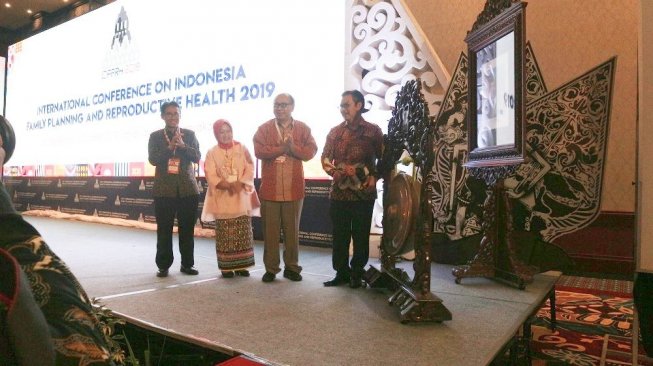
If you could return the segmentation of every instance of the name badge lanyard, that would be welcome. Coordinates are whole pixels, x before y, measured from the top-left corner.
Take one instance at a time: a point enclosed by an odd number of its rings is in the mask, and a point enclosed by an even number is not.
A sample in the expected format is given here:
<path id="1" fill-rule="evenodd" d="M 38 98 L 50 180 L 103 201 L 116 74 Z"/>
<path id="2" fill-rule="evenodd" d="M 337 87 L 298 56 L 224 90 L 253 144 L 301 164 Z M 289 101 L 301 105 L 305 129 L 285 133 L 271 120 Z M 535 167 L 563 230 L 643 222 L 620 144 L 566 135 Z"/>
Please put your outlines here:
<path id="1" fill-rule="evenodd" d="M 234 168 L 233 157 L 234 151 L 233 153 L 234 146 L 226 149 L 220 148 L 224 150 L 224 159 L 223 166 L 227 173 L 226 181 L 230 183 L 232 182 L 236 182 L 238 178 L 237 170 Z"/>
<path id="2" fill-rule="evenodd" d="M 171 174 L 177 174 L 179 173 L 180 163 L 180 158 L 176 157 L 176 145 L 173 150 L 173 157 L 170 158 L 168 162 L 168 173 Z M 164 136 L 166 141 L 168 145 L 169 146 L 171 142 L 170 138 L 169 138 L 166 130 L 164 128 Z M 176 134 L 180 131 L 177 127 L 177 130 L 173 133 Z"/>
<path id="3" fill-rule="evenodd" d="M 278 133 L 278 135 L 282 143 L 285 143 L 286 139 L 286 136 L 282 132 L 279 126 L 279 122 L 275 120 L 275 126 Z M 276 158 L 275 161 L 277 163 L 281 163 L 285 162 L 286 158 L 285 154 Z M 286 132 L 286 130 L 290 130 L 290 134 L 292 134 L 293 121 L 292 119 L 289 125 L 289 128 L 283 130 Z"/>
<path id="4" fill-rule="evenodd" d="M 168 145 L 170 145 L 171 141 L 169 137 L 168 136 L 167 132 L 164 128 L 164 137 Z M 173 156 L 176 156 L 176 144 L 173 150 Z M 178 133 L 179 132 L 179 128 L 177 128 L 173 134 L 173 135 Z"/>

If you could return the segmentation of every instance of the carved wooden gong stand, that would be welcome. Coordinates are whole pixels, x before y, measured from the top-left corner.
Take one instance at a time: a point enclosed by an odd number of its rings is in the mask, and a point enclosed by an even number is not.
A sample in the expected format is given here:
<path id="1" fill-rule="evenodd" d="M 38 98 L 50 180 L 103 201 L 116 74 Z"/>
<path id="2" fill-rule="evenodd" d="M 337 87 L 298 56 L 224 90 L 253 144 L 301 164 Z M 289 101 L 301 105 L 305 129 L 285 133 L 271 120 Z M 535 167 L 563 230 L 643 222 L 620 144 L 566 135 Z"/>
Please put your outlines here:
<path id="1" fill-rule="evenodd" d="M 476 255 L 468 264 L 455 267 L 452 271 L 456 283 L 460 284 L 462 278 L 471 277 L 485 277 L 495 279 L 523 290 L 528 283 L 533 282 L 533 275 L 537 272 L 536 268 L 527 265 L 517 258 L 516 242 L 513 237 L 512 199 L 506 193 L 503 183 L 504 177 L 513 173 L 517 165 L 497 167 L 469 168 L 470 175 L 485 181 L 487 186 L 487 194 L 483 209 L 483 222 L 482 226 L 484 235 L 481 241 L 479 251 Z"/>
<path id="2" fill-rule="evenodd" d="M 381 260 L 381 270 L 371 265 L 363 277 L 372 288 L 385 288 L 394 291 L 388 300 L 390 305 L 399 306 L 402 323 L 415 322 L 440 322 L 453 319 L 450 311 L 442 304 L 442 300 L 430 291 L 431 279 L 431 250 L 430 239 L 433 218 L 429 196 L 428 182 L 423 182 L 420 189 L 419 200 L 411 222 L 402 223 L 410 226 L 408 230 L 412 231 L 415 254 L 414 268 L 415 274 L 413 279 L 403 270 L 395 266 L 398 251 L 408 243 L 398 243 L 385 231 L 392 215 L 391 206 L 398 203 L 389 202 L 391 181 L 396 177 L 396 164 L 404 151 L 408 152 L 419 173 L 423 176 L 432 169 L 433 163 L 431 120 L 428 113 L 428 108 L 421 91 L 421 81 L 418 79 L 407 82 L 398 93 L 393 114 L 388 126 L 388 133 L 384 138 L 384 152 L 381 162 L 380 170 L 384 179 L 384 192 L 383 197 L 384 215 L 383 220 L 384 232 L 380 246 Z"/>

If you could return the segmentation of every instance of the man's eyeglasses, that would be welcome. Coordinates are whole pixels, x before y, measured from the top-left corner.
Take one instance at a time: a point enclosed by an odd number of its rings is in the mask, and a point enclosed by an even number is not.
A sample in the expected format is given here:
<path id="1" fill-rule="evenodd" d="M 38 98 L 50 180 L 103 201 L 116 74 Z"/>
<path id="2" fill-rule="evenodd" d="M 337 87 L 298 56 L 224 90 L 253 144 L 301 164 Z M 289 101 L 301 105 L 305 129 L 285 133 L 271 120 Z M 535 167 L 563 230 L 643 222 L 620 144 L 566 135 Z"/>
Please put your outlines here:
<path id="1" fill-rule="evenodd" d="M 292 105 L 293 104 L 287 103 L 274 103 L 274 108 L 277 109 L 284 109 Z"/>

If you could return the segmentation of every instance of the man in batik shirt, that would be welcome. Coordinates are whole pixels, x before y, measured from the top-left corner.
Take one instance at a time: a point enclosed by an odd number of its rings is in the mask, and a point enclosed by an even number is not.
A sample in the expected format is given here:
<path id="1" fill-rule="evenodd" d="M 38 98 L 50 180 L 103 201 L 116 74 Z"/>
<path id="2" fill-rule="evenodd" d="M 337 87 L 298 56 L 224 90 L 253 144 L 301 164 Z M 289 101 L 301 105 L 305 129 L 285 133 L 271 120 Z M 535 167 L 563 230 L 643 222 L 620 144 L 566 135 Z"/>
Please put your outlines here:
<path id="1" fill-rule="evenodd" d="M 369 259 L 369 239 L 373 208 L 376 197 L 377 161 L 382 156 L 383 136 L 380 127 L 364 120 L 361 114 L 366 112 L 363 95 L 357 90 L 343 92 L 340 107 L 344 121 L 329 131 L 321 158 L 323 169 L 333 178 L 330 194 L 330 215 L 333 226 L 333 245 L 332 264 L 337 276 L 323 284 L 328 287 L 340 285 L 349 282 L 350 287 L 355 288 L 361 287 L 363 270 Z M 349 263 L 349 244 L 353 239 L 353 255 Z"/>

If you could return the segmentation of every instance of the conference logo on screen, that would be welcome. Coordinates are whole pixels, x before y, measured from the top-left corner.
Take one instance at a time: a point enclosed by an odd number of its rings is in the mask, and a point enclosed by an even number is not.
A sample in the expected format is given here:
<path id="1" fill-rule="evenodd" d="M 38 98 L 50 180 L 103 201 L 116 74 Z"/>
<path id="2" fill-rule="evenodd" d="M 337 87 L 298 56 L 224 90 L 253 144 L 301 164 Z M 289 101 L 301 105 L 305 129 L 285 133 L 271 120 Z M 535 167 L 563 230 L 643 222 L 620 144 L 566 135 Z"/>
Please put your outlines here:
<path id="1" fill-rule="evenodd" d="M 119 77 L 122 75 L 133 73 L 140 69 L 140 53 L 131 33 L 129 18 L 124 6 L 122 6 L 110 30 L 106 33 L 110 35 L 110 41 L 107 46 L 107 50 L 102 67 L 102 79 Z"/>
<path id="2" fill-rule="evenodd" d="M 8 48 L 7 69 L 10 70 L 13 66 L 16 60 L 17 56 L 22 50 L 22 41 L 17 43 L 9 46 Z"/>

